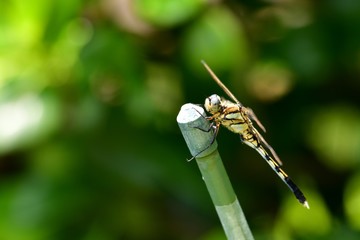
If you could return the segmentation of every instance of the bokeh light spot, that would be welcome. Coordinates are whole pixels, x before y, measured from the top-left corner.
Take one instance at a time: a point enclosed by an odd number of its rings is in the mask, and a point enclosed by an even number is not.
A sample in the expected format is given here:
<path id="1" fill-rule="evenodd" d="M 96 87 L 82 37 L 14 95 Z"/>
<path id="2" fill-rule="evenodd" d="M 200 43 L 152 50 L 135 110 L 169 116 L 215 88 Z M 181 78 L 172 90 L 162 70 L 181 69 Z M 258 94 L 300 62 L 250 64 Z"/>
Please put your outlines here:
<path id="1" fill-rule="evenodd" d="M 312 115 L 312 121 L 308 132 L 308 139 L 309 143 L 324 164 L 336 170 L 343 169 L 348 169 L 353 167 L 359 163 L 360 151 L 359 147 L 360 145 L 360 114 L 358 110 L 349 106 L 341 105 L 322 109 Z"/>

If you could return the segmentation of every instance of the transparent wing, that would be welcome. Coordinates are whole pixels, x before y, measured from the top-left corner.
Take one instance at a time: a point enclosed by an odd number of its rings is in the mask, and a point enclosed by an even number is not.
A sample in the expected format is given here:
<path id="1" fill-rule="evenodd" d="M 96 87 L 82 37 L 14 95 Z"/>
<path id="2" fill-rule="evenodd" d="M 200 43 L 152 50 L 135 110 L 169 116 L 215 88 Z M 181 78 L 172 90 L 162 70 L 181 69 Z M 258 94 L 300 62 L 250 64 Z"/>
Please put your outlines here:
<path id="1" fill-rule="evenodd" d="M 261 144 L 262 144 L 269 150 L 276 161 L 281 167 L 283 164 L 282 162 L 274 150 L 266 141 L 262 135 L 256 130 L 255 129 L 256 136 L 257 134 L 259 141 L 260 139 Z"/>
<path id="2" fill-rule="evenodd" d="M 221 81 L 215 74 L 211 69 L 206 63 L 203 59 L 201 62 L 204 66 L 211 76 L 215 81 L 224 91 L 231 99 L 241 106 L 243 106 L 240 102 L 230 91 Z"/>
<path id="3" fill-rule="evenodd" d="M 257 125 L 265 132 L 266 132 L 266 130 L 262 123 L 260 121 L 255 114 L 251 108 L 246 107 L 246 112 L 249 117 L 256 122 Z"/>
<path id="4" fill-rule="evenodd" d="M 231 92 L 221 81 L 206 63 L 203 59 L 201 62 L 212 77 L 215 81 L 224 91 L 230 98 L 238 104 L 243 107 L 243 105 Z M 252 109 L 250 108 L 245 108 L 247 109 L 247 113 L 250 118 L 255 121 L 260 128 L 265 132 L 266 132 L 266 129 L 256 116 Z"/>

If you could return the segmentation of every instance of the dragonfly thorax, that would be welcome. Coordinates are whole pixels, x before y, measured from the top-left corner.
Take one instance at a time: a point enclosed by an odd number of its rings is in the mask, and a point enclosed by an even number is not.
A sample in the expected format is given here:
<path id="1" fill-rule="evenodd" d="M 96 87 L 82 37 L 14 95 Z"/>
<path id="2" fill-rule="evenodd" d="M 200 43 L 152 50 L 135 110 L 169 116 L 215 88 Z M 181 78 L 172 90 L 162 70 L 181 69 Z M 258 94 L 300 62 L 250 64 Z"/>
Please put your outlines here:
<path id="1" fill-rule="evenodd" d="M 214 114 L 220 111 L 221 109 L 221 99 L 218 95 L 214 94 L 205 99 L 205 102 L 204 106 L 206 110 L 207 111 L 212 114 Z"/>

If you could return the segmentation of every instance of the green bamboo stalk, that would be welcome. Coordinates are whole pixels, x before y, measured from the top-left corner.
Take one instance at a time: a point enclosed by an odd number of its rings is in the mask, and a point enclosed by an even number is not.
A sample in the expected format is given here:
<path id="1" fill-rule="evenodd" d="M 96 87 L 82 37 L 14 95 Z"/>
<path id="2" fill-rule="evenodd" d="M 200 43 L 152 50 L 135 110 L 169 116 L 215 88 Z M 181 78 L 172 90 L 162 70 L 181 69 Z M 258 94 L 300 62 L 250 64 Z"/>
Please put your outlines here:
<path id="1" fill-rule="evenodd" d="M 224 167 L 220 156 L 217 150 L 217 142 L 215 141 L 210 147 L 208 146 L 212 139 L 214 133 L 211 131 L 203 131 L 210 128 L 210 122 L 203 117 L 205 114 L 204 109 L 194 104 L 185 104 L 182 107 L 177 117 L 177 121 L 184 138 L 191 153 L 195 158 L 218 215 L 226 235 L 228 239 L 245 240 L 252 240 L 253 237 L 248 225 L 244 214 L 238 201 Z"/>

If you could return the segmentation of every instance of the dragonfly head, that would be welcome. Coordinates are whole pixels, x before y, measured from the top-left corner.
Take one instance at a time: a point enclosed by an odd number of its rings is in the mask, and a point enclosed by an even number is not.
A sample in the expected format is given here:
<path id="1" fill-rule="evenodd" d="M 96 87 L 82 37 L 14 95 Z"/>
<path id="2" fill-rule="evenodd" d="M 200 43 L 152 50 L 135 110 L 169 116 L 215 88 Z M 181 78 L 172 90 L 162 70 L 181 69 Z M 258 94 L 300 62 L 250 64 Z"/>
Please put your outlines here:
<path id="1" fill-rule="evenodd" d="M 214 114 L 220 111 L 221 109 L 221 99 L 218 95 L 214 94 L 205 99 L 205 103 L 204 106 L 207 112 Z"/>

